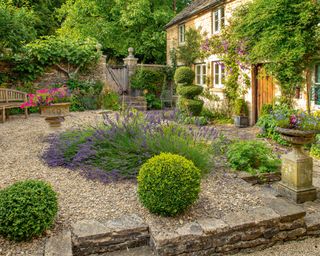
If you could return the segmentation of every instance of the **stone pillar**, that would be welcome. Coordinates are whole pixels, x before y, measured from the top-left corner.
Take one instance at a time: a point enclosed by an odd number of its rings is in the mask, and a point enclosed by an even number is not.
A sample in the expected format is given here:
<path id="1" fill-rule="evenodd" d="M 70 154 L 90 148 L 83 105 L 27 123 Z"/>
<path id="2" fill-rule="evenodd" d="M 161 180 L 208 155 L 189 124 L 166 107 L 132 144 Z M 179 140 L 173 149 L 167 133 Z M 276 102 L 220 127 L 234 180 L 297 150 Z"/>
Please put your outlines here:
<path id="1" fill-rule="evenodd" d="M 134 73 L 135 73 L 137 66 L 138 62 L 138 58 L 135 58 L 134 53 L 133 55 L 134 50 L 131 46 L 128 50 L 129 54 L 126 58 L 122 59 L 124 60 L 124 64 L 127 66 L 128 70 L 128 88 L 129 96 L 131 93 L 131 87 L 130 82 L 131 84 L 131 78 Z"/>
<path id="2" fill-rule="evenodd" d="M 304 152 L 301 145 L 293 145 L 293 151 L 286 155 L 282 156 L 282 168 L 281 172 L 282 176 L 278 188 L 279 193 L 283 196 L 287 197 L 291 199 L 297 203 L 303 203 L 307 201 L 312 201 L 317 198 L 317 194 L 316 189 L 312 184 L 313 159 Z"/>

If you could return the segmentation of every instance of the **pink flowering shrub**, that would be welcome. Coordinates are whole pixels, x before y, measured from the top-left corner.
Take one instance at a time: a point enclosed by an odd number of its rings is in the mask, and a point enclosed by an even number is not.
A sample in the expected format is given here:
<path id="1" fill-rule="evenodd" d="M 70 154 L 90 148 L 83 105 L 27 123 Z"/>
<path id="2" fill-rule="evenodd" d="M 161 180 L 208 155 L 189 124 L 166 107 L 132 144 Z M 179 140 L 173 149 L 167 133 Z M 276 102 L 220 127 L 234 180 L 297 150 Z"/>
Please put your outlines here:
<path id="1" fill-rule="evenodd" d="M 35 94 L 28 94 L 28 101 L 23 103 L 20 107 L 22 109 L 28 107 L 46 106 L 50 105 L 54 103 L 69 102 L 70 100 L 70 93 L 67 87 L 63 86 L 59 88 L 54 88 L 37 90 Z"/>

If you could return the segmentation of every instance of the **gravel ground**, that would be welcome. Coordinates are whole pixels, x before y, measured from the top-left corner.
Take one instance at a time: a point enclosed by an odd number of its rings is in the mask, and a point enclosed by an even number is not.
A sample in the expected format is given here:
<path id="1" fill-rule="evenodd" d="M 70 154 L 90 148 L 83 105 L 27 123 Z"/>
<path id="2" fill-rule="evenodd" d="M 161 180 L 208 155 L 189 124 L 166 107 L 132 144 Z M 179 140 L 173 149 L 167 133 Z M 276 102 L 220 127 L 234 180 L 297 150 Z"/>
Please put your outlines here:
<path id="1" fill-rule="evenodd" d="M 62 168 L 49 168 L 40 158 L 41 154 L 46 146 L 45 139 L 52 132 L 45 121 L 39 115 L 34 115 L 25 120 L 21 117 L 14 117 L 6 123 L 0 125 L 0 161 L 1 165 L 0 178 L 0 189 L 4 188 L 19 180 L 32 179 L 38 179 L 45 180 L 52 184 L 59 197 L 59 212 L 55 227 L 46 235 L 58 232 L 65 227 L 69 227 L 72 222 L 83 219 L 108 219 L 131 213 L 137 213 L 143 217 L 153 230 L 172 229 L 196 218 L 209 216 L 218 217 L 227 213 L 242 210 L 249 210 L 253 206 L 262 205 L 261 199 L 255 195 L 263 193 L 259 187 L 253 187 L 238 179 L 234 178 L 233 174 L 224 171 L 222 167 L 216 168 L 207 178 L 203 180 L 200 198 L 195 205 L 179 218 L 163 218 L 152 215 L 138 203 L 136 193 L 136 183 L 128 181 L 106 184 L 87 180 L 77 172 Z M 40 255 L 45 241 L 45 236 L 28 243 L 16 243 L 7 241 L 0 237 L 0 255 Z M 101 114 L 94 112 L 72 113 L 64 122 L 62 130 L 67 128 L 80 126 L 84 124 L 92 124 L 102 120 Z"/>

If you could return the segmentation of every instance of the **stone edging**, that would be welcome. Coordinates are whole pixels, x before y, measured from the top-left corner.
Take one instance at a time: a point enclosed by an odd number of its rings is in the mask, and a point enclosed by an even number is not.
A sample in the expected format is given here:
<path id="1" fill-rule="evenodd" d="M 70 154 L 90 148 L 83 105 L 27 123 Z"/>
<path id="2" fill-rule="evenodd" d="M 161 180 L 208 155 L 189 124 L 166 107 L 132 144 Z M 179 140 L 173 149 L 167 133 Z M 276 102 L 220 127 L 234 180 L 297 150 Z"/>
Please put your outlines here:
<path id="1" fill-rule="evenodd" d="M 201 219 L 184 225 L 173 232 L 152 232 L 138 215 L 129 215 L 112 221 L 80 221 L 72 225 L 72 232 L 65 232 L 60 235 L 60 245 L 59 238 L 53 237 L 48 239 L 45 249 L 45 256 L 60 255 L 58 256 L 87 255 L 98 253 L 116 251 L 149 244 L 157 256 L 172 256 L 176 255 L 183 256 L 225 255 L 241 251 L 252 251 L 269 247 L 277 243 L 309 236 L 320 236 L 320 213 L 311 214 L 306 216 L 306 212 L 299 206 L 290 203 L 277 197 L 266 202 L 266 206 L 253 208 L 249 213 L 239 212 L 226 215 L 220 219 L 211 218 Z"/>
<path id="2" fill-rule="evenodd" d="M 258 175 L 253 175 L 249 173 L 245 172 L 238 172 L 237 175 L 238 177 L 247 182 L 253 185 L 259 184 L 270 183 L 271 183 L 282 180 L 281 179 L 281 174 L 280 172 L 272 173 L 265 173 Z"/>

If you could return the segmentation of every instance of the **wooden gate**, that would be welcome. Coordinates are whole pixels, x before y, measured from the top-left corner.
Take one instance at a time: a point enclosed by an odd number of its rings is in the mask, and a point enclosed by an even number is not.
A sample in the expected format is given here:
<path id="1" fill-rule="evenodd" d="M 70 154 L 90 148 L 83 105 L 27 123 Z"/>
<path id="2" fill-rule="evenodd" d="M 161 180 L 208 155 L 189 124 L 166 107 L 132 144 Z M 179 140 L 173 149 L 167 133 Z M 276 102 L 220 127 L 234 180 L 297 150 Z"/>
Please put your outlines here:
<path id="1" fill-rule="evenodd" d="M 262 106 L 265 104 L 272 104 L 275 96 L 275 89 L 274 80 L 271 76 L 267 75 L 266 70 L 262 67 L 264 66 L 258 66 L 256 72 L 256 109 L 257 117 L 259 117 L 261 113 Z"/>
<path id="2" fill-rule="evenodd" d="M 126 94 L 124 93 L 128 92 L 129 86 L 129 77 L 128 70 L 127 66 L 121 65 L 107 65 L 107 79 L 110 85 L 111 83 L 113 87 L 116 87 L 114 89 L 118 91 L 121 94 Z"/>

